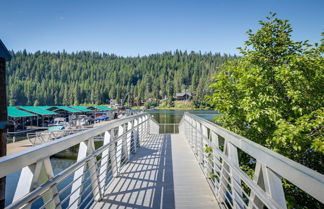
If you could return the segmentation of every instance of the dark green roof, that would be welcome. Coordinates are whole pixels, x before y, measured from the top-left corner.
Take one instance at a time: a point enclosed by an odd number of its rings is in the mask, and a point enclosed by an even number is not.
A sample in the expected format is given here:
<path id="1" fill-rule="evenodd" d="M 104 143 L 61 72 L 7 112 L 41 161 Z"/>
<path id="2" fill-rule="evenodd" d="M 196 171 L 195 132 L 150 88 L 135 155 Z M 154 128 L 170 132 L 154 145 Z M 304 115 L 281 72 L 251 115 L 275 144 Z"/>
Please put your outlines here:
<path id="1" fill-rule="evenodd" d="M 11 56 L 9 52 L 1 40 L 0 38 L 0 57 L 3 58 L 8 61 L 11 59 Z"/>
<path id="2" fill-rule="evenodd" d="M 54 115 L 58 113 L 56 113 L 48 110 L 43 107 L 35 106 L 20 106 L 17 108 L 21 109 L 26 110 L 33 113 L 41 115 Z"/>
<path id="3" fill-rule="evenodd" d="M 112 110 L 114 109 L 104 106 L 92 106 L 95 107 L 97 109 L 106 111 L 108 110 Z"/>
<path id="4" fill-rule="evenodd" d="M 16 117 L 14 118 L 23 117 L 30 117 L 35 116 L 37 115 L 21 110 L 17 109 L 17 107 L 9 106 L 7 107 L 8 111 L 8 116 L 11 117 Z"/>
<path id="5" fill-rule="evenodd" d="M 69 106 L 72 108 L 78 110 L 82 112 L 89 112 L 92 111 L 87 108 L 89 107 L 82 106 Z"/>

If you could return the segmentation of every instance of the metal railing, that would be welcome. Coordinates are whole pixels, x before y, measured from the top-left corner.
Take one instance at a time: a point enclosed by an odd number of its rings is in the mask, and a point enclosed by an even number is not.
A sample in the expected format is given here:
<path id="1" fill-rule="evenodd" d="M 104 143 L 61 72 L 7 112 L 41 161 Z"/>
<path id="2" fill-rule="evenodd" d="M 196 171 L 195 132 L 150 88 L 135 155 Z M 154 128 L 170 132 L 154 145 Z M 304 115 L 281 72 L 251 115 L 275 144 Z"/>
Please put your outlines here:
<path id="1" fill-rule="evenodd" d="M 224 208 L 279 208 L 286 209 L 287 207 L 282 181 L 282 177 L 287 180 L 322 203 L 324 203 L 324 175 L 308 168 L 270 150 L 243 137 L 220 127 L 213 123 L 189 113 L 185 113 L 180 123 L 179 129 L 181 134 L 185 136 L 191 146 L 192 150 L 198 161 L 212 189 L 217 200 L 221 203 Z M 254 160 L 255 166 L 253 177 L 248 176 L 241 168 L 240 163 L 239 152 L 243 152 Z"/>
<path id="2" fill-rule="evenodd" d="M 149 132 L 149 124 L 150 116 L 145 113 L 122 119 L 115 120 L 103 125 L 39 145 L 27 150 L 0 158 L 0 178 L 18 170 L 22 169 L 12 203 L 6 208 L 89 208 L 95 201 L 99 201 L 103 196 L 105 189 L 111 181 L 111 179 L 116 177 L 122 168 L 128 161 L 146 137 Z M 55 176 L 51 164 L 50 157 L 59 152 L 67 149 L 75 145 L 79 145 L 77 162 L 72 165 Z M 94 143 L 94 137 L 104 134 L 103 145 L 96 150 Z"/>

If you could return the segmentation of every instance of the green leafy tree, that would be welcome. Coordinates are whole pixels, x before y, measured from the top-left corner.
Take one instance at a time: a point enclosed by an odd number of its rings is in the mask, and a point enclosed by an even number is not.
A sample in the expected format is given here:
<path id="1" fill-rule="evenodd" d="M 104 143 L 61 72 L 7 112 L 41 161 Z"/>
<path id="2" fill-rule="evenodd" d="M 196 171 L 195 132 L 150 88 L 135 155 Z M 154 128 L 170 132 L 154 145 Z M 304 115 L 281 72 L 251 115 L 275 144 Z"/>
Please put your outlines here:
<path id="1" fill-rule="evenodd" d="M 322 173 L 324 172 L 323 160 L 324 146 L 323 134 L 324 114 L 324 71 L 323 46 L 312 46 L 306 42 L 296 42 L 291 39 L 292 28 L 287 20 L 278 19 L 274 13 L 264 21 L 260 21 L 261 27 L 257 32 L 247 31 L 249 38 L 240 50 L 243 56 L 239 59 L 226 63 L 215 77 L 215 81 L 211 86 L 213 93 L 209 98 L 212 105 L 223 114 L 216 118 L 216 122 L 229 129 L 305 165 Z M 293 203 L 297 208 L 299 203 L 303 204 L 305 199 L 301 198 Z M 312 209 L 318 205 L 312 205 Z"/>

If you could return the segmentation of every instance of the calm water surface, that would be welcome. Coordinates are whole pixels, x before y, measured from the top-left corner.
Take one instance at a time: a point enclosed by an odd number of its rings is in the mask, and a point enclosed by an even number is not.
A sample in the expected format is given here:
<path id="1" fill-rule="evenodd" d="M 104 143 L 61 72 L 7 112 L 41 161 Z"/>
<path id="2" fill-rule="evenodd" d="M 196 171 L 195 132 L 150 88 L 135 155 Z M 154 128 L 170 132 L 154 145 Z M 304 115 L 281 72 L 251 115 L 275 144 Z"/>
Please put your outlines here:
<path id="1" fill-rule="evenodd" d="M 179 129 L 177 124 L 179 123 L 184 113 L 187 112 L 191 113 L 210 121 L 213 121 L 214 118 L 217 117 L 218 113 L 217 111 L 197 111 L 177 110 L 152 110 L 148 112 L 155 118 L 155 120 L 160 124 L 159 128 L 159 132 L 162 133 L 178 133 Z"/>
<path id="2" fill-rule="evenodd" d="M 201 111 L 183 110 L 150 110 L 152 111 L 147 111 L 160 123 L 179 123 L 182 117 L 185 112 L 190 112 L 188 113 L 194 114 L 198 116 L 206 119 L 210 121 L 213 121 L 213 117 L 214 118 L 218 115 L 219 115 L 217 111 Z"/>

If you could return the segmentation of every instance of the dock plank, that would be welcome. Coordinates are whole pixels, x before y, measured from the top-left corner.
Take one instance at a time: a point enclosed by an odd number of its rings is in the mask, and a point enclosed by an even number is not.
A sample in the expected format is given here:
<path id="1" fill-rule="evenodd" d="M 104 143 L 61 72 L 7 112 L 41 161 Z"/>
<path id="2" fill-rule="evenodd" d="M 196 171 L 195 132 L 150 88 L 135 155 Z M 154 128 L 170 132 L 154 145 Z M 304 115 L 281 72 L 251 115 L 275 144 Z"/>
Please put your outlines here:
<path id="1" fill-rule="evenodd" d="M 94 203 L 93 208 L 180 208 L 220 208 L 193 154 L 184 138 L 178 134 L 161 134 L 159 135 L 152 135 L 146 140 L 138 151 L 133 157 L 130 162 L 123 167 L 119 176 L 112 180 L 105 192 L 104 198 L 99 202 Z"/>

